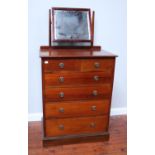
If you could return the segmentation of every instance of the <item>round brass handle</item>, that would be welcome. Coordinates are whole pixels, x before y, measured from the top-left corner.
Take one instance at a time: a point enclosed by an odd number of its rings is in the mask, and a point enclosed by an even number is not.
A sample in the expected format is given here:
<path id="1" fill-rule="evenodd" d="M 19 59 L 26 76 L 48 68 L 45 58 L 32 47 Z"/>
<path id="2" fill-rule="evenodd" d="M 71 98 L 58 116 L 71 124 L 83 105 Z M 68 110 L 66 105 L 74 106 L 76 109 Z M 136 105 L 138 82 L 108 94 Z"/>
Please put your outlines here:
<path id="1" fill-rule="evenodd" d="M 59 129 L 62 130 L 64 130 L 64 125 L 60 124 L 62 125 L 59 125 Z"/>
<path id="2" fill-rule="evenodd" d="M 96 111 L 96 106 L 92 106 L 91 109 L 92 111 Z"/>
<path id="3" fill-rule="evenodd" d="M 59 63 L 59 66 L 62 70 L 64 67 L 64 63 L 60 62 L 62 63 Z"/>
<path id="4" fill-rule="evenodd" d="M 100 63 L 96 62 L 94 64 L 95 68 L 99 68 L 100 67 Z"/>
<path id="5" fill-rule="evenodd" d="M 96 126 L 96 125 L 93 121 L 91 124 L 90 122 L 90 127 L 95 128 Z"/>
<path id="6" fill-rule="evenodd" d="M 97 81 L 99 80 L 99 76 L 94 76 L 94 80 Z"/>
<path id="7" fill-rule="evenodd" d="M 94 90 L 93 93 L 94 96 L 97 96 L 98 94 L 97 90 Z"/>
<path id="8" fill-rule="evenodd" d="M 59 95 L 59 97 L 63 98 L 64 96 L 64 92 L 60 92 Z"/>
<path id="9" fill-rule="evenodd" d="M 59 111 L 59 112 L 63 113 L 64 112 L 64 108 L 60 108 Z"/>
<path id="10" fill-rule="evenodd" d="M 62 84 L 64 81 L 64 77 L 59 77 L 59 80 Z"/>

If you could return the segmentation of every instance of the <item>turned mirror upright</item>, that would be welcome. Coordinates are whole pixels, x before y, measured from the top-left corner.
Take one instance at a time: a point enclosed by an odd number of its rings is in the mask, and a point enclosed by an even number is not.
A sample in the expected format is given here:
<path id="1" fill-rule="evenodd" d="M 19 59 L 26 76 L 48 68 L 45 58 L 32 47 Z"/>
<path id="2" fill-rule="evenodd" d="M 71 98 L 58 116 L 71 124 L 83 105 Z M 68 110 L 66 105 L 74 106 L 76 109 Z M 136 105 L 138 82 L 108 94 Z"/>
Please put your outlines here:
<path id="1" fill-rule="evenodd" d="M 55 7 L 50 10 L 49 11 L 49 46 L 73 46 L 77 47 L 76 46 L 88 47 L 93 46 L 93 41 L 94 33 L 93 35 L 94 29 L 94 15 L 95 15 L 94 11 L 91 19 L 91 10 L 87 8 L 59 8 Z"/>

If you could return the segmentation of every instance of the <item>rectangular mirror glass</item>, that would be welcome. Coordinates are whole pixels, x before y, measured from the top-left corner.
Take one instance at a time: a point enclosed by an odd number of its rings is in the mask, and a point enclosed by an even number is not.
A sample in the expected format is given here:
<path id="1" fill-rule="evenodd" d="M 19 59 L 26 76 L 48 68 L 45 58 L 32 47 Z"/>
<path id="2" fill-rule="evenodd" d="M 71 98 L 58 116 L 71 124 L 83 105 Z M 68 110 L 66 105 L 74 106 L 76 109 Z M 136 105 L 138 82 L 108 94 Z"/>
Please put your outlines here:
<path id="1" fill-rule="evenodd" d="M 57 8 L 53 8 L 52 12 L 53 14 L 53 41 L 57 41 L 68 42 L 66 41 L 73 42 L 87 42 L 91 41 L 90 26 L 90 10 L 88 9 L 82 9 L 62 8 L 61 9 Z"/>

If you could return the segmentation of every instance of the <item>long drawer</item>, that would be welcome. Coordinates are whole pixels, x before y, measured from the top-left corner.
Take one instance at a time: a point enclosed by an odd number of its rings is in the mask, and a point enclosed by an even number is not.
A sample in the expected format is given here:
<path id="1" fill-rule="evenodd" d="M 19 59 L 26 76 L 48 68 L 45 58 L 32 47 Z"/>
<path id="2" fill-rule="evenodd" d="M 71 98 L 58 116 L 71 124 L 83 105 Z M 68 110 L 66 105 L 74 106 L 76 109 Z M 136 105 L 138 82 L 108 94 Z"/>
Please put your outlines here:
<path id="1" fill-rule="evenodd" d="M 114 65 L 114 59 L 112 58 L 107 58 L 103 59 L 73 59 L 75 60 L 67 59 L 60 59 L 56 60 L 48 59 L 43 61 L 43 64 L 44 72 L 49 73 L 57 72 L 72 71 L 80 71 L 84 72 L 91 71 L 105 71 L 111 69 L 113 69 Z"/>
<path id="2" fill-rule="evenodd" d="M 92 99 L 97 99 L 109 97 L 109 96 L 111 93 L 111 85 L 110 83 L 106 83 L 98 86 L 94 85 L 95 86 L 88 86 L 82 87 L 84 86 L 70 87 L 45 87 L 45 101 L 57 101 L 74 100 Z"/>
<path id="3" fill-rule="evenodd" d="M 75 72 L 65 73 L 67 72 L 59 73 L 52 73 L 54 74 L 49 73 L 45 73 L 44 77 L 45 81 L 45 85 L 53 86 L 57 86 L 56 85 L 60 87 L 64 85 L 70 85 L 87 84 L 98 84 L 110 82 L 112 79 L 112 69 L 111 69 L 100 72 L 85 72 L 87 73 L 79 72 Z"/>
<path id="4" fill-rule="evenodd" d="M 103 132 L 107 130 L 108 122 L 108 115 L 104 116 L 90 117 L 72 118 L 56 119 L 46 119 L 45 121 L 46 127 L 45 132 L 46 130 L 46 136 L 52 137 L 53 136 L 61 136 L 68 135 L 83 134 L 96 133 Z"/>
<path id="5" fill-rule="evenodd" d="M 104 100 L 98 100 L 92 101 L 94 100 L 83 101 L 79 102 L 81 101 L 62 102 L 58 103 L 49 102 L 45 103 L 45 118 L 58 118 L 71 117 L 75 117 L 92 116 L 108 114 L 109 110 L 110 102 L 110 100 L 106 99 Z"/>

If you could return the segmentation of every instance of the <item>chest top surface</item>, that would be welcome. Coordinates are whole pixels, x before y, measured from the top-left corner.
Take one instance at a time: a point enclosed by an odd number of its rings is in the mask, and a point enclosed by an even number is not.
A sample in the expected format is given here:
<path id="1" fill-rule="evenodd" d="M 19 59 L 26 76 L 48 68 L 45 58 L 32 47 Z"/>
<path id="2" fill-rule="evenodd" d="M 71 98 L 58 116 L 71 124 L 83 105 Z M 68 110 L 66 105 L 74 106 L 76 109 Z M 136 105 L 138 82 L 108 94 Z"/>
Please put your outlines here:
<path id="1" fill-rule="evenodd" d="M 40 50 L 40 57 L 43 58 L 96 58 L 111 57 L 117 57 L 117 55 L 116 55 L 104 50 L 99 51 L 95 50 L 83 49 L 47 49 L 45 50 Z"/>

